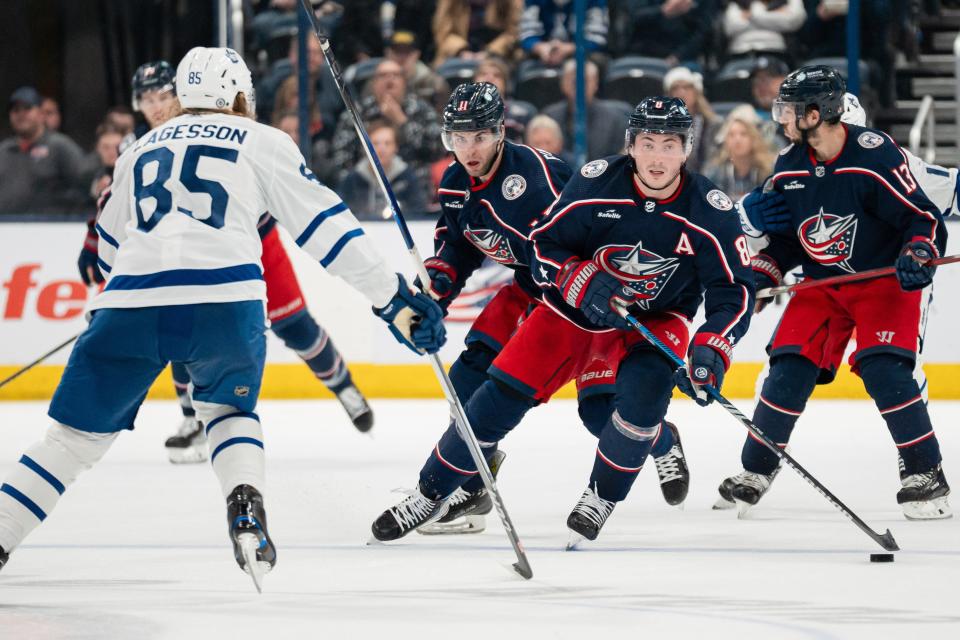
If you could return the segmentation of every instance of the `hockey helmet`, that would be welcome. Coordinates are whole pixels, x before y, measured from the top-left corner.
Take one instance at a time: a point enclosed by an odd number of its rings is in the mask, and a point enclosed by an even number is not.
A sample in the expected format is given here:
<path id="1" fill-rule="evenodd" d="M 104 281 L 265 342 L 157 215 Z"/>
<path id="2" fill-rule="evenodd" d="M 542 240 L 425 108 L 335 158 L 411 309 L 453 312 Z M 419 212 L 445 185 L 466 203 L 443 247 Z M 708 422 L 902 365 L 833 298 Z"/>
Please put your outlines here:
<path id="1" fill-rule="evenodd" d="M 656 96 L 643 99 L 636 107 L 630 116 L 625 135 L 626 146 L 630 147 L 638 134 L 644 133 L 667 134 L 678 134 L 684 142 L 685 153 L 689 153 L 693 146 L 692 131 L 693 119 L 682 99 L 674 97 L 662 96 Z"/>
<path id="2" fill-rule="evenodd" d="M 146 63 L 137 68 L 131 82 L 132 107 L 134 111 L 140 112 L 140 99 L 143 94 L 149 91 L 173 91 L 175 87 L 175 71 L 167 61 L 162 60 Z"/>
<path id="3" fill-rule="evenodd" d="M 458 86 L 451 94 L 442 116 L 443 142 L 447 150 L 453 151 L 451 132 L 468 132 L 492 129 L 498 140 L 503 137 L 504 102 L 496 86 L 486 82 L 465 83 Z"/>
<path id="4" fill-rule="evenodd" d="M 778 98 L 774 101 L 772 111 L 773 120 L 782 123 L 788 118 L 793 118 L 798 122 L 810 107 L 819 110 L 821 122 L 839 119 L 844 112 L 844 97 L 846 86 L 844 79 L 835 68 L 824 65 L 809 65 L 791 72 L 784 80 L 780 87 Z"/>
<path id="5" fill-rule="evenodd" d="M 243 59 L 233 49 L 220 47 L 209 48 L 195 47 L 188 52 L 181 61 L 177 69 L 176 86 L 177 95 L 183 108 L 188 109 L 230 109 L 239 93 L 244 93 L 249 108 L 252 114 L 254 107 L 254 95 L 251 74 Z"/>

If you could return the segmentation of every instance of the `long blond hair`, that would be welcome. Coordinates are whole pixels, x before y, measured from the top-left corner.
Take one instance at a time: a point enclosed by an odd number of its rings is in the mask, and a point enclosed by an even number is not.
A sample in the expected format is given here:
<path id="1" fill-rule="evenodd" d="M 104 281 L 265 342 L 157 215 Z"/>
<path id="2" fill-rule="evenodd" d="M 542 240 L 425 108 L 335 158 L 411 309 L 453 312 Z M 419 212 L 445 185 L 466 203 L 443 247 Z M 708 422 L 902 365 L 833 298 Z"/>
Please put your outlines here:
<path id="1" fill-rule="evenodd" d="M 731 159 L 725 143 L 730 129 L 735 122 L 744 126 L 752 143 L 751 168 L 756 169 L 761 176 L 765 176 L 771 173 L 775 160 L 776 154 L 768 141 L 764 137 L 759 129 L 760 120 L 758 115 L 752 106 L 745 104 L 737 107 L 728 115 L 717 135 L 716 141 L 720 143 L 720 150 L 716 157 L 715 163 L 720 166 L 730 163 Z"/>

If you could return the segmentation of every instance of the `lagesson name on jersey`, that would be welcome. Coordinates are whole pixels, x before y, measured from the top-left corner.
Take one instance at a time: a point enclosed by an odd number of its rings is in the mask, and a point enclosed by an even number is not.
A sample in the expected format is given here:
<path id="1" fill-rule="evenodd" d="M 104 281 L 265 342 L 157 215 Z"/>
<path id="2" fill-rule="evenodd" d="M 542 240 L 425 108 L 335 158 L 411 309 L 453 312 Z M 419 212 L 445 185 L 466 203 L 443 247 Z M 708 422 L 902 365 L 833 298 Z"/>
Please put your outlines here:
<path id="1" fill-rule="evenodd" d="M 536 223 L 545 216 L 572 173 L 567 164 L 550 153 L 505 141 L 501 164 L 490 180 L 480 183 L 470 177 L 460 163 L 454 162 L 445 170 L 438 192 L 442 210 L 435 234 L 435 255 L 456 270 L 458 285 L 462 285 L 473 271 L 480 266 L 486 257 L 515 270 L 517 283 L 530 295 L 539 298 L 540 290 L 531 277 L 529 271 L 531 249 L 529 235 Z"/>
<path id="2" fill-rule="evenodd" d="M 776 260 L 782 272 L 801 264 L 807 277 L 819 278 L 893 265 L 904 244 L 915 238 L 929 240 L 941 253 L 945 247 L 946 233 L 941 213 L 919 186 L 910 169 L 907 157 L 890 137 L 881 131 L 846 124 L 846 139 L 839 155 L 825 162 L 818 162 L 807 144 L 789 146 L 778 158 L 772 180 L 775 189 L 783 194 L 791 213 L 793 235 L 770 234 L 771 243 L 763 252 Z"/>
<path id="3" fill-rule="evenodd" d="M 534 275 L 545 292 L 546 303 L 582 328 L 595 331 L 611 330 L 591 324 L 581 312 L 564 301 L 558 281 L 565 266 L 574 262 L 592 259 L 639 294 L 633 312 L 673 312 L 692 320 L 705 295 L 706 322 L 698 331 L 722 336 L 733 345 L 746 331 L 750 318 L 754 292 L 749 252 L 730 198 L 704 177 L 683 171 L 677 193 L 661 201 L 646 196 L 635 186 L 633 160 L 625 155 L 590 162 L 568 183 L 549 216 L 532 234 L 536 262 Z"/>

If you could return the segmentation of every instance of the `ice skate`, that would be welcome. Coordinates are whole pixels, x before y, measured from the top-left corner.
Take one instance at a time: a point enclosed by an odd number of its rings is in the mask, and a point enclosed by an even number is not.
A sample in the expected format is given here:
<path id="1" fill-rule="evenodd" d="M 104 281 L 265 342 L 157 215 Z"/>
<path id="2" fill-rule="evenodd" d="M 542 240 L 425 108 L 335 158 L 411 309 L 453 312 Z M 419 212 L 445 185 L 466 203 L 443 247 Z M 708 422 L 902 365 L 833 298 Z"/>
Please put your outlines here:
<path id="1" fill-rule="evenodd" d="M 735 476 L 725 479 L 719 487 L 720 499 L 714 505 L 713 509 L 726 509 L 738 507 L 738 517 L 743 518 L 768 490 L 771 484 L 779 471 L 780 466 L 769 475 L 760 474 L 747 471 L 743 471 Z"/>
<path id="2" fill-rule="evenodd" d="M 363 433 L 370 431 L 374 424 L 374 419 L 373 412 L 366 399 L 356 386 L 351 384 L 336 394 L 337 399 L 339 400 L 357 430 Z"/>
<path id="3" fill-rule="evenodd" d="M 461 486 L 447 499 L 448 509 L 447 514 L 435 522 L 417 528 L 417 532 L 424 535 L 480 533 L 485 530 L 486 516 L 493 508 L 492 501 L 484 485 L 473 492 L 467 492 Z M 501 450 L 497 450 L 494 454 L 490 463 L 491 471 L 495 479 L 506 454 Z"/>
<path id="4" fill-rule="evenodd" d="M 570 537 L 566 549 L 572 550 L 585 539 L 592 541 L 596 539 L 601 529 L 617 503 L 603 499 L 596 494 L 594 489 L 591 485 L 583 493 L 567 520 L 567 526 L 570 531 Z"/>
<path id="5" fill-rule="evenodd" d="M 668 452 L 662 456 L 654 458 L 655 463 L 660 482 L 660 486 L 664 499 L 669 505 L 682 507 L 689 489 L 689 469 L 684 455 L 679 433 L 675 425 L 665 421 L 665 426 L 670 429 L 674 439 L 674 444 Z"/>
<path id="6" fill-rule="evenodd" d="M 398 504 L 384 511 L 375 521 L 372 525 L 372 532 L 375 539 L 382 542 L 396 540 L 406 535 L 412 530 L 435 521 L 446 515 L 448 508 L 448 500 L 433 500 L 424 496 L 418 487 L 414 492 Z"/>
<path id="7" fill-rule="evenodd" d="M 227 498 L 227 511 L 228 527 L 237 562 L 241 568 L 251 576 L 258 592 L 262 591 L 263 576 L 272 569 L 276 562 L 276 551 L 267 531 L 266 517 L 261 494 L 254 488 L 248 485 L 237 485 Z"/>
<path id="8" fill-rule="evenodd" d="M 897 496 L 897 501 L 900 505 L 906 518 L 912 520 L 926 520 L 951 518 L 953 514 L 948 503 L 950 489 L 945 479 L 942 467 L 939 463 L 936 467 L 925 472 L 913 474 L 903 474 L 901 479 L 902 487 Z"/>
<path id="9" fill-rule="evenodd" d="M 205 432 L 202 424 L 193 417 L 184 417 L 177 434 L 170 437 L 165 441 L 165 446 L 170 462 L 177 464 L 187 464 L 204 462 L 208 456 Z"/>

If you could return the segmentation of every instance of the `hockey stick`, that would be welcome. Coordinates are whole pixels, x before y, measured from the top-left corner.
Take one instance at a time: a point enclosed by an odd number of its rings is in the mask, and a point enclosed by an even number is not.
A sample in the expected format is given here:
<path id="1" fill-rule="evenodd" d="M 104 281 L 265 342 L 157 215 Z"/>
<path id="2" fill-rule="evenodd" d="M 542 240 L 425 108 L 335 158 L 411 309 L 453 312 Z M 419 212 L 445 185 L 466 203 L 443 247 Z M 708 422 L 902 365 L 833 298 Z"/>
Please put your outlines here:
<path id="1" fill-rule="evenodd" d="M 315 16 L 308 0 L 301 0 L 301 7 L 308 17 L 344 104 L 352 116 L 355 129 L 362 142 L 368 160 L 373 168 L 380 187 L 390 204 L 393 215 L 421 281 L 425 283 L 430 282 L 421 257 L 406 223 L 397 200 L 363 124 L 348 89 L 343 80 L 328 38 L 321 33 Z M 532 578 L 532 570 L 523 547 L 475 436 L 466 416 L 463 406 L 438 356 L 434 354 L 428 357 L 444 392 L 460 436 L 467 445 L 472 458 L 495 507 L 517 557 L 517 562 L 511 566 L 517 573 L 526 579 Z"/>
<path id="2" fill-rule="evenodd" d="M 756 299 L 771 298 L 783 293 L 791 293 L 806 289 L 822 286 L 842 284 L 890 275 L 896 272 L 895 266 L 877 268 L 855 273 L 841 275 L 819 279 L 806 279 L 794 284 L 771 287 L 757 290 Z M 930 260 L 924 264 L 936 266 L 960 262 L 960 253 Z"/>
<path id="3" fill-rule="evenodd" d="M 808 472 L 788 453 L 774 443 L 749 419 L 716 389 L 710 385 L 705 385 L 704 390 L 735 418 L 759 441 L 796 472 L 874 541 L 888 551 L 898 551 L 899 547 L 889 529 L 882 535 L 874 531 L 814 477 Z M 679 368 L 685 367 L 684 361 L 674 353 L 655 335 L 624 309 L 618 306 L 618 312 L 626 321 L 664 354 Z"/>
<path id="4" fill-rule="evenodd" d="M 0 382 L 0 389 L 4 386 L 17 378 L 76 340 L 82 334 L 77 334 L 58 345 L 35 360 L 1 381 Z"/>

